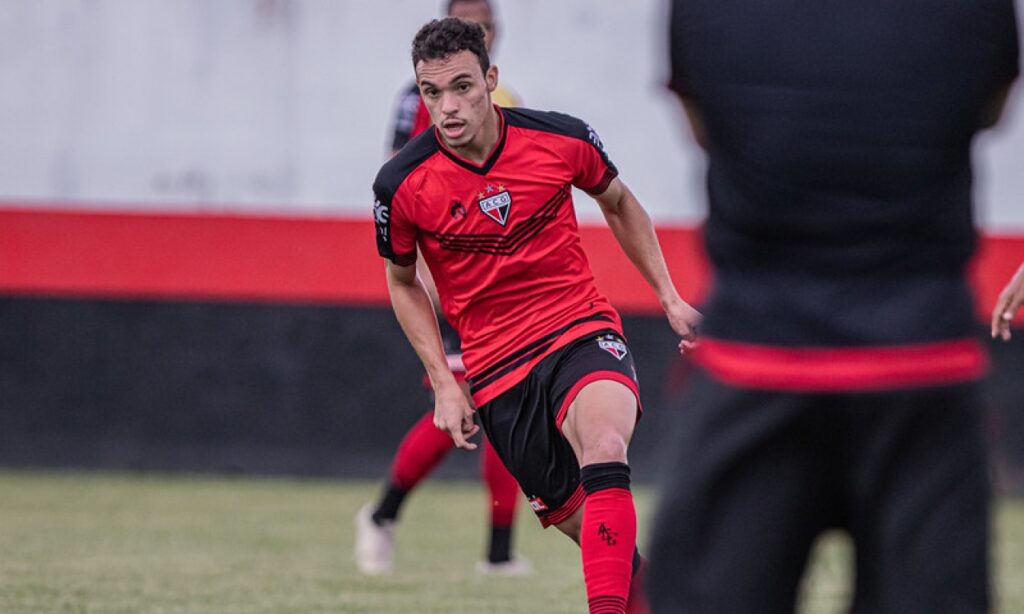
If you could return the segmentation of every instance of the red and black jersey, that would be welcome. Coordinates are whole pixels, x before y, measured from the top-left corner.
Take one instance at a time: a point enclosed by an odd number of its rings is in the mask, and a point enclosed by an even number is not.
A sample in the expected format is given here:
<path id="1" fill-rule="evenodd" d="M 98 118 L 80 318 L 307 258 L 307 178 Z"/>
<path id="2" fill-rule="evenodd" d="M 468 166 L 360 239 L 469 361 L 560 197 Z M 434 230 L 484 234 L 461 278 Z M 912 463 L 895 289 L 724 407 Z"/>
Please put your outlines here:
<path id="1" fill-rule="evenodd" d="M 445 316 L 462 338 L 464 358 L 476 404 L 483 404 L 516 383 L 543 357 L 582 335 L 609 328 L 622 332 L 619 316 L 596 287 L 580 240 L 571 194 L 572 185 L 594 195 L 604 192 L 617 173 L 595 132 L 584 122 L 568 115 L 524 109 L 498 108 L 501 137 L 482 166 L 465 160 L 446 147 L 434 129 L 417 136 L 381 169 L 374 184 L 378 253 L 400 265 L 412 265 L 417 258 L 417 245 L 432 273 Z"/>

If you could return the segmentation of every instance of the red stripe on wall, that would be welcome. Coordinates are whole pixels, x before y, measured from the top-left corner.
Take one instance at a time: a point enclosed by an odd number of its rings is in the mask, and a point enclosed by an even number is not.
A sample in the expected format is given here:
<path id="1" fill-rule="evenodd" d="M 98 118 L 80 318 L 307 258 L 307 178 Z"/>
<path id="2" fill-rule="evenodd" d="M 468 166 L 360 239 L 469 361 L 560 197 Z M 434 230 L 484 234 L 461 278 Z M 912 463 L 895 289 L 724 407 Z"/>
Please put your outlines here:
<path id="1" fill-rule="evenodd" d="M 103 213 L 21 209 L 0 211 L 0 290 L 13 294 L 88 297 L 118 297 L 380 303 L 386 301 L 382 260 L 376 256 L 372 221 L 357 220 L 241 216 Z"/>
<path id="2" fill-rule="evenodd" d="M 345 303 L 385 305 L 388 299 L 383 277 L 383 262 L 376 254 L 373 225 L 368 219 L 237 215 L 151 214 L 22 208 L 13 203 L 0 209 L 0 292 L 8 295 Z M 600 289 L 623 311 L 633 313 L 660 313 L 660 309 L 650 289 L 619 249 L 612 235 L 605 226 L 582 226 L 582 239 Z M 687 300 L 699 303 L 709 285 L 708 267 L 700 245 L 699 230 L 692 227 L 664 227 L 657 230 L 674 280 Z M 985 321 L 999 291 L 1024 257 L 1024 236 L 986 236 L 971 275 L 981 299 L 979 307 Z"/>

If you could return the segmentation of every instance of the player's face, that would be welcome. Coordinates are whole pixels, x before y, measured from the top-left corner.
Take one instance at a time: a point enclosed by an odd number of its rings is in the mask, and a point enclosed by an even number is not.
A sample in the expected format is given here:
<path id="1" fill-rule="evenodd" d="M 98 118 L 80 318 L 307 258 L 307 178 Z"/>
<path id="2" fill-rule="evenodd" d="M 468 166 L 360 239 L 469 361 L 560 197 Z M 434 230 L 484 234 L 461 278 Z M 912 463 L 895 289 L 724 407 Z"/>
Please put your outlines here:
<path id="1" fill-rule="evenodd" d="M 491 10 L 487 2 L 480 0 L 468 0 L 466 1 L 458 2 L 452 6 L 449 15 L 469 22 L 478 24 L 483 28 L 485 35 L 485 46 L 490 54 L 496 34 L 496 28 Z"/>
<path id="2" fill-rule="evenodd" d="M 485 74 L 481 69 L 477 56 L 465 49 L 444 59 L 422 60 L 416 65 L 417 83 L 433 124 L 438 127 L 446 144 L 453 149 L 467 148 L 489 150 L 492 139 L 497 139 L 497 116 L 491 104 L 490 95 L 497 85 L 497 69 L 492 65 Z"/>

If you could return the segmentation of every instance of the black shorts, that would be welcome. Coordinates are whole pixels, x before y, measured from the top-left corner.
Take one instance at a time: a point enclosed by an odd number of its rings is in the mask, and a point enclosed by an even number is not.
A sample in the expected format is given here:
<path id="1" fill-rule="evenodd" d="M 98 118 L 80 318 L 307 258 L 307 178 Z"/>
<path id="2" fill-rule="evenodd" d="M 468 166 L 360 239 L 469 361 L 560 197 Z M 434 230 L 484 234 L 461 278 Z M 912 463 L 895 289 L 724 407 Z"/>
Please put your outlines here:
<path id="1" fill-rule="evenodd" d="M 620 335 L 614 331 L 609 330 L 589 334 L 555 351 L 536 365 L 523 380 L 507 391 L 479 408 L 478 415 L 490 442 L 511 473 L 519 483 L 543 526 L 558 524 L 572 515 L 582 504 L 584 495 L 580 482 L 579 464 L 571 447 L 560 431 L 567 410 L 582 388 L 593 381 L 610 380 L 621 382 L 637 395 L 639 419 L 639 391 L 632 353 Z"/>
<path id="2" fill-rule="evenodd" d="M 981 614 L 988 611 L 989 478 L 982 437 L 982 414 L 975 385 L 852 394 L 800 394 L 731 388 L 698 372 L 679 411 L 680 427 L 665 451 L 661 501 L 650 546 L 649 590 L 653 612 L 792 613 L 809 551 L 818 535 L 831 527 L 846 530 L 856 547 L 855 595 L 851 612 L 915 614 Z"/>

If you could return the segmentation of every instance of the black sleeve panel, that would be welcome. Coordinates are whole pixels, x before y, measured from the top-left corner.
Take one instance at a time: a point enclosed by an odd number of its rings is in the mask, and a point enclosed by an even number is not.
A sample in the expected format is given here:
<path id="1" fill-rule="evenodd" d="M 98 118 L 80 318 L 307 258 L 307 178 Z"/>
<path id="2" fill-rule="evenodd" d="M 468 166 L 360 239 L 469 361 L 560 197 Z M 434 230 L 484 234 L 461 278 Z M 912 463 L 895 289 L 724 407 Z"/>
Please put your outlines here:
<path id="1" fill-rule="evenodd" d="M 530 129 L 576 138 L 588 143 L 594 148 L 610 171 L 611 179 L 618 175 L 617 169 L 606 153 L 603 143 L 600 138 L 591 126 L 582 120 L 567 114 L 551 111 L 540 111 L 524 108 L 504 108 L 503 112 L 509 125 L 523 128 Z M 601 193 L 603 189 L 596 192 Z"/>
<path id="2" fill-rule="evenodd" d="M 416 259 L 415 245 L 395 250 L 394 226 L 396 218 L 403 219 L 395 207 L 401 205 L 395 202 L 395 195 L 401 185 L 416 168 L 438 151 L 438 145 L 432 131 L 427 131 L 416 137 L 404 148 L 380 169 L 373 184 L 374 204 L 373 213 L 377 248 L 379 255 L 401 266 L 412 265 Z"/>

